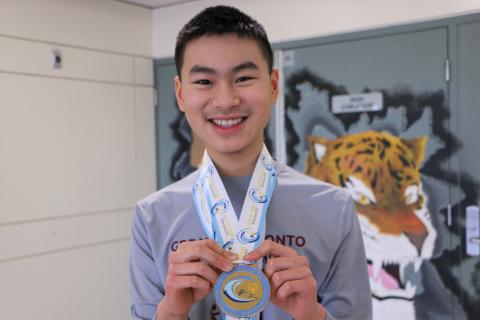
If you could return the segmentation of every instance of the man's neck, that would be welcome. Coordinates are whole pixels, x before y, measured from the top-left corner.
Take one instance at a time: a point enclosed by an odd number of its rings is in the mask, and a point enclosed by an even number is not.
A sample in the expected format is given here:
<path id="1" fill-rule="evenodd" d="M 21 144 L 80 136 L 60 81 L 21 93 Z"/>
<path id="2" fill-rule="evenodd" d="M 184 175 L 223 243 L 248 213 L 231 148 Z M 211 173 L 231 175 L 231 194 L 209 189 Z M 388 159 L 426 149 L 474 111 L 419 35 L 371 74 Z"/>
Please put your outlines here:
<path id="1" fill-rule="evenodd" d="M 214 163 L 217 170 L 221 176 L 251 176 L 254 170 L 259 156 L 263 147 L 263 143 L 259 146 L 255 146 L 250 150 L 246 150 L 243 152 L 221 153 L 216 152 L 208 149 L 208 154 Z"/>

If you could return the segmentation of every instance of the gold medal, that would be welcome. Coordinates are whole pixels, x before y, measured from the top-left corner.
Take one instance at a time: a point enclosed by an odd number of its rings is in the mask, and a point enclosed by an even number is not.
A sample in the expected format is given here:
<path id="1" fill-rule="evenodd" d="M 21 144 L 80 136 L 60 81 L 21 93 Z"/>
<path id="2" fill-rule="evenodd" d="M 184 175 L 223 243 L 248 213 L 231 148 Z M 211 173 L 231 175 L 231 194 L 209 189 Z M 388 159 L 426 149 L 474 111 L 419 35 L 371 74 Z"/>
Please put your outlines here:
<path id="1" fill-rule="evenodd" d="M 232 271 L 222 273 L 215 284 L 214 289 L 215 300 L 218 307 L 225 313 L 231 316 L 239 318 L 244 317 L 250 317 L 260 313 L 268 303 L 270 292 L 270 288 L 268 280 L 264 274 L 255 267 L 244 265 L 235 266 Z"/>

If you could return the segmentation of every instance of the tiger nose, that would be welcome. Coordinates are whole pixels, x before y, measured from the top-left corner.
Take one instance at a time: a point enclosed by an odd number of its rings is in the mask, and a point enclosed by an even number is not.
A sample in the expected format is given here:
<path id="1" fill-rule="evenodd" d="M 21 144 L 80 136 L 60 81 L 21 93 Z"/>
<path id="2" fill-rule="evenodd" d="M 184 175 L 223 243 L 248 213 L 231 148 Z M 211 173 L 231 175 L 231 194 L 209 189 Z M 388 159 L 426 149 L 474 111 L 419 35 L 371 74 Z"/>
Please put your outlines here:
<path id="1" fill-rule="evenodd" d="M 409 240 L 416 248 L 419 256 L 421 255 L 421 251 L 426 238 L 428 234 L 428 232 L 421 233 L 411 232 L 405 231 L 404 233 L 405 235 Z"/>
<path id="2" fill-rule="evenodd" d="M 414 211 L 409 210 L 404 218 L 403 223 L 403 232 L 405 235 L 416 248 L 420 257 L 425 240 L 428 235 L 428 232 L 424 224 L 416 215 Z"/>

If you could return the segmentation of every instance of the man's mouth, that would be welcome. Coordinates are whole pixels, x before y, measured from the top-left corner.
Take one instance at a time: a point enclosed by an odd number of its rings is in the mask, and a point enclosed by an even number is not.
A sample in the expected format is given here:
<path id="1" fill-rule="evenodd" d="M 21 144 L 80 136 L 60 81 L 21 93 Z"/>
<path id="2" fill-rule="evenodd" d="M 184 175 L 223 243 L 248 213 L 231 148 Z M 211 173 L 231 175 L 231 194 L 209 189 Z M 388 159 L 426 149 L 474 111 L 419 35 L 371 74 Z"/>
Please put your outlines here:
<path id="1" fill-rule="evenodd" d="M 240 124 L 246 120 L 248 118 L 246 117 L 240 117 L 236 118 L 222 119 L 212 118 L 207 120 L 217 126 L 224 128 L 229 128 Z"/>

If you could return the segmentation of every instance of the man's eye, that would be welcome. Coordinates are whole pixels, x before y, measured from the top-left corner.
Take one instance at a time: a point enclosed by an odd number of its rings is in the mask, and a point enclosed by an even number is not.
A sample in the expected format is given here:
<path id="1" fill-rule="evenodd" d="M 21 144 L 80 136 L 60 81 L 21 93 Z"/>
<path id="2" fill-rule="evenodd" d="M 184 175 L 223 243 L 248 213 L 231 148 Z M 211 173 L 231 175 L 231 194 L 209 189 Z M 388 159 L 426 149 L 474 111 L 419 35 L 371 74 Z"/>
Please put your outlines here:
<path id="1" fill-rule="evenodd" d="M 193 82 L 196 84 L 203 85 L 209 85 L 213 83 L 209 80 L 205 79 L 201 79 Z"/>
<path id="2" fill-rule="evenodd" d="M 245 82 L 253 79 L 255 78 L 247 76 L 243 76 L 238 78 L 237 78 L 236 82 Z"/>

